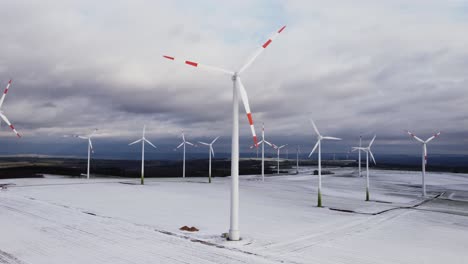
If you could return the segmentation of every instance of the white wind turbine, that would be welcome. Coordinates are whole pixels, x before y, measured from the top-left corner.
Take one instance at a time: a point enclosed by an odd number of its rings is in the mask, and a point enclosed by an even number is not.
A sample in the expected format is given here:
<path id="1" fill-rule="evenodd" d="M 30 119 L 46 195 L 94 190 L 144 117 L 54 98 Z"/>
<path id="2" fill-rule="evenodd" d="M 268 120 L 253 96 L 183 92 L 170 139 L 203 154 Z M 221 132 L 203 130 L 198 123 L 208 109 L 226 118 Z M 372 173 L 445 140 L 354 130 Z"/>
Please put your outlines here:
<path id="1" fill-rule="evenodd" d="M 12 82 L 11 78 L 8 83 L 0 100 L 0 115 L 1 119 L 3 119 L 7 124 L 13 131 L 17 136 L 19 139 L 21 136 L 10 122 L 3 112 L 2 107 L 4 101 Z M 1 123 L 1 120 L 0 121 Z"/>
<path id="2" fill-rule="evenodd" d="M 92 133 L 87 136 L 82 136 L 76 135 L 75 137 L 88 140 L 88 152 L 87 169 L 87 179 L 89 179 L 90 175 L 90 158 L 91 152 L 94 153 L 94 151 L 91 139 L 94 136 L 98 129 L 94 129 Z"/>
<path id="3" fill-rule="evenodd" d="M 441 134 L 441 132 L 436 133 L 436 134 L 429 138 L 425 141 L 419 138 L 410 132 L 408 131 L 406 131 L 410 136 L 421 143 L 422 143 L 423 148 L 422 153 L 422 194 L 424 198 L 426 195 L 425 175 L 426 168 L 427 162 L 427 143 L 428 143 Z"/>
<path id="4" fill-rule="evenodd" d="M 257 50 L 238 71 L 233 71 L 206 65 L 187 60 L 180 60 L 180 62 L 189 66 L 215 71 L 229 75 L 233 83 L 233 101 L 232 110 L 233 114 L 232 125 L 232 138 L 231 161 L 231 177 L 232 181 L 231 188 L 230 225 L 229 236 L 230 240 L 236 241 L 240 239 L 239 222 L 239 151 L 239 120 L 238 116 L 239 112 L 238 107 L 238 95 L 239 91 L 249 121 L 254 141 L 254 145 L 257 145 L 257 141 L 248 99 L 247 93 L 241 81 L 240 76 L 286 27 L 284 26 L 280 29 L 260 47 Z M 174 57 L 165 55 L 163 57 L 169 60 L 179 62 Z"/>
<path id="5" fill-rule="evenodd" d="M 144 185 L 144 166 L 145 142 L 149 144 L 154 148 L 156 148 L 156 146 L 148 140 L 145 138 L 145 134 L 146 126 L 143 127 L 142 138 L 135 141 L 129 144 L 129 146 L 140 142 L 142 143 L 142 155 L 141 174 L 141 185 Z"/>
<path id="6" fill-rule="evenodd" d="M 353 151 L 359 150 L 357 151 L 364 151 L 366 154 L 366 201 L 369 201 L 370 199 L 369 184 L 369 155 L 370 155 L 375 165 L 376 163 L 375 159 L 371 151 L 371 147 L 376 137 L 376 135 L 375 134 L 373 138 L 370 142 L 368 146 L 368 147 L 352 147 Z"/>
<path id="7" fill-rule="evenodd" d="M 342 140 L 339 138 L 326 136 L 322 136 L 319 132 L 313 120 L 310 120 L 317 135 L 317 142 L 309 155 L 309 159 L 311 156 L 317 148 L 318 146 L 318 172 L 319 176 L 318 195 L 318 202 L 317 207 L 322 207 L 321 187 L 322 186 L 321 173 L 321 141 L 325 139 L 326 140 Z"/>
<path id="8" fill-rule="evenodd" d="M 187 144 L 193 146 L 195 145 L 185 139 L 184 133 L 183 130 L 181 136 L 183 141 L 182 142 L 176 149 L 178 149 L 183 146 L 183 178 L 185 178 L 185 168 L 186 152 L 186 146 Z"/>
<path id="9" fill-rule="evenodd" d="M 211 143 L 207 143 L 199 141 L 200 144 L 204 145 L 209 146 L 209 183 L 211 183 L 211 161 L 214 156 L 213 144 L 216 142 L 219 137 L 219 136 L 215 138 Z"/>
<path id="10" fill-rule="evenodd" d="M 262 140 L 258 142 L 257 146 L 256 146 L 258 150 L 258 145 L 260 145 L 261 143 L 262 149 L 262 156 L 261 167 L 262 177 L 262 181 L 264 181 L 264 148 L 264 144 L 266 144 L 270 146 L 271 147 L 273 147 L 273 144 L 269 142 L 265 139 L 264 126 L 263 122 L 262 125 Z"/>
<path id="11" fill-rule="evenodd" d="M 273 144 L 273 146 L 277 151 L 277 174 L 279 174 L 280 158 L 280 152 L 281 148 L 285 147 L 288 145 L 286 144 L 281 146 L 277 146 Z"/>

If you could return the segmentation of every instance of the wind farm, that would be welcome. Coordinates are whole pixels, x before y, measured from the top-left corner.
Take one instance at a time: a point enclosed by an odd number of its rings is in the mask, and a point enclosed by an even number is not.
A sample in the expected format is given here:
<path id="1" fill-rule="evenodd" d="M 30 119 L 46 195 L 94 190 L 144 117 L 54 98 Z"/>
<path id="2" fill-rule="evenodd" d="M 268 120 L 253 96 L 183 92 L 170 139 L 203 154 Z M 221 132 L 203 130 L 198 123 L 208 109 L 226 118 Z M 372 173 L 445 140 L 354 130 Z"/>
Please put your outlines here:
<path id="1" fill-rule="evenodd" d="M 5 1 L 0 9 L 3 19 L 0 48 L 0 79 L 4 86 L 0 103 L 0 264 L 156 263 L 290 263 L 465 264 L 468 260 L 468 140 L 466 57 L 468 50 L 463 2 L 428 1 L 424 6 L 411 2 L 388 1 L 377 4 L 368 2 L 264 1 L 216 2 L 164 1 L 40 2 Z"/>

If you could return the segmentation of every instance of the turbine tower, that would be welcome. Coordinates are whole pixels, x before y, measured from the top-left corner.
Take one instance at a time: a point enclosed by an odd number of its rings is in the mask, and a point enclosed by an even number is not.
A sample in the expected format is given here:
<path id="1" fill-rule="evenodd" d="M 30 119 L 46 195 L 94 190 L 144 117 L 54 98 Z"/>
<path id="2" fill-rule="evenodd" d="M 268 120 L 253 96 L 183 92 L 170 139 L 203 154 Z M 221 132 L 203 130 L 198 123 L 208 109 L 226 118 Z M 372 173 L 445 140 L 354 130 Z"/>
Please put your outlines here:
<path id="1" fill-rule="evenodd" d="M 214 158 L 214 155 L 213 144 L 218 140 L 219 136 L 215 138 L 211 143 L 207 143 L 199 141 L 200 144 L 204 145 L 209 146 L 209 182 L 210 184 L 212 180 L 211 177 L 211 165 L 212 155 Z"/>
<path id="2" fill-rule="evenodd" d="M 88 152 L 87 169 L 87 178 L 89 181 L 90 175 L 90 158 L 91 152 L 94 153 L 94 151 L 91 139 L 94 136 L 98 129 L 94 129 L 92 133 L 86 136 L 84 136 L 76 135 L 75 137 L 82 139 L 84 139 L 88 141 Z"/>
<path id="3" fill-rule="evenodd" d="M 239 221 L 239 138 L 239 120 L 238 116 L 239 112 L 238 105 L 238 92 L 240 94 L 249 122 L 254 141 L 254 145 L 257 145 L 257 140 L 252 117 L 248 100 L 247 93 L 241 81 L 240 76 L 254 61 L 272 42 L 285 28 L 287 26 L 283 26 L 270 38 L 261 46 L 256 51 L 238 71 L 225 70 L 221 68 L 210 66 L 187 60 L 180 60 L 181 63 L 197 68 L 202 68 L 223 73 L 229 75 L 232 81 L 233 89 L 232 111 L 233 115 L 232 124 L 232 139 L 231 162 L 231 177 L 232 181 L 231 188 L 230 225 L 229 234 L 229 239 L 235 241 L 240 240 Z M 174 57 L 165 55 L 163 57 L 169 60 L 179 62 Z"/>
<path id="4" fill-rule="evenodd" d="M 426 195 L 425 175 L 427 162 L 427 143 L 428 143 L 441 134 L 441 132 L 436 133 L 436 134 L 429 138 L 425 141 L 419 138 L 410 132 L 408 131 L 406 131 L 409 135 L 419 142 L 422 143 L 422 187 L 422 196 L 425 197 Z"/>
<path id="5" fill-rule="evenodd" d="M 310 120 L 317 136 L 317 141 L 310 154 L 309 155 L 309 159 L 311 156 L 317 148 L 318 146 L 318 172 L 319 176 L 318 195 L 318 200 L 317 207 L 322 207 L 322 203 L 321 188 L 322 184 L 321 173 L 321 141 L 325 139 L 326 140 L 342 140 L 339 138 L 327 136 L 322 136 L 318 130 L 313 120 Z"/>
<path id="6" fill-rule="evenodd" d="M 10 122 L 4 113 L 2 109 L 3 103 L 10 87 L 12 82 L 11 78 L 8 83 L 0 100 L 0 115 L 1 119 L 3 119 L 7 124 L 17 136 L 19 138 L 21 138 L 21 136 Z M 1 121 L 0 119 L 0 123 Z"/>
<path id="7" fill-rule="evenodd" d="M 185 168 L 186 152 L 186 146 L 187 144 L 193 146 L 195 145 L 190 142 L 185 140 L 184 132 L 183 130 L 181 136 L 183 141 L 182 142 L 176 149 L 178 149 L 183 146 L 183 178 L 185 178 Z"/>
<path id="8" fill-rule="evenodd" d="M 370 200 L 369 181 L 369 155 L 370 155 L 375 165 L 376 163 L 375 159 L 371 151 L 371 147 L 376 137 L 376 135 L 375 134 L 373 138 L 370 142 L 368 146 L 369 147 L 353 147 L 353 151 L 357 151 L 356 150 L 360 151 L 364 151 L 366 154 L 366 201 L 368 201 Z"/>
<path id="9" fill-rule="evenodd" d="M 142 138 L 139 139 L 129 144 L 129 146 L 137 143 L 142 142 L 142 155 L 141 174 L 141 185 L 144 185 L 144 160 L 145 146 L 145 142 L 149 144 L 154 148 L 156 148 L 156 146 L 155 145 L 145 138 L 145 134 L 146 126 L 143 127 Z"/>
<path id="10" fill-rule="evenodd" d="M 286 147 L 287 145 L 286 143 L 285 145 L 279 146 L 273 145 L 273 146 L 277 151 L 277 174 L 279 174 L 280 170 L 279 171 L 280 157 L 280 152 L 281 148 Z"/>

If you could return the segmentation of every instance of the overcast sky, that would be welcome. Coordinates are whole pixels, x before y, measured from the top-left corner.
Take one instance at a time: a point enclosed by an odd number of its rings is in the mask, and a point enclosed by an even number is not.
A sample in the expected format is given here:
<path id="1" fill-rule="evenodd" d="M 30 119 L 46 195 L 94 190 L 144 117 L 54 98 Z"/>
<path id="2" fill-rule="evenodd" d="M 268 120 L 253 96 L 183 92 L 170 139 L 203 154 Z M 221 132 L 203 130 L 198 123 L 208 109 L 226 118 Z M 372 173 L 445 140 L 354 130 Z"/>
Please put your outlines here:
<path id="1" fill-rule="evenodd" d="M 366 140 L 377 134 L 376 152 L 420 153 L 420 147 L 403 133 L 406 128 L 425 139 L 441 129 L 442 135 L 429 146 L 430 153 L 468 153 L 468 1 L 444 0 L 275 1 L 271 0 L 205 1 L 178 0 L 172 1 L 137 0 L 129 1 L 56 0 L 30 1 L 17 0 L 0 2 L 0 81 L 3 87 L 12 77 L 13 84 L 2 109 L 23 136 L 20 140 L 2 123 L 0 146 L 3 152 L 44 153 L 43 142 L 55 149 L 76 139 L 61 138 L 65 134 L 88 133 L 95 127 L 99 128 L 99 140 L 120 144 L 139 138 L 143 124 L 148 125 L 148 136 L 155 144 L 171 146 L 178 144 L 181 130 L 185 130 L 189 139 L 198 140 L 222 136 L 218 147 L 227 151 L 230 142 L 232 87 L 230 77 L 172 63 L 161 57 L 166 54 L 234 70 L 238 69 L 258 46 L 283 25 L 288 26 L 281 34 L 242 76 L 249 98 L 257 133 L 261 135 L 261 123 L 265 122 L 268 139 L 277 144 L 303 145 L 305 149 L 311 148 L 316 140 L 309 119 L 313 118 L 324 135 L 344 137 L 344 142 L 327 142 L 324 148 L 345 152 L 358 141 L 360 132 Z M 251 141 L 248 122 L 241 104 L 241 147 L 246 150 Z"/>

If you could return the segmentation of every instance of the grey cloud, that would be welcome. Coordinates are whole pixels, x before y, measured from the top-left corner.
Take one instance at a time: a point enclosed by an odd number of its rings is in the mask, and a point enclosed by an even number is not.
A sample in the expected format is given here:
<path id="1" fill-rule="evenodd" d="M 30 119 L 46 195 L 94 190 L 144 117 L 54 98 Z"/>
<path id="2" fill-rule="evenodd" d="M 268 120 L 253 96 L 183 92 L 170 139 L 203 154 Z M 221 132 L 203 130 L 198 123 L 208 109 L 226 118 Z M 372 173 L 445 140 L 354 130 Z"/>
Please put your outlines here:
<path id="1" fill-rule="evenodd" d="M 49 0 L 39 3 L 24 0 L 5 3 L 0 13 L 4 20 L 0 37 L 9 41 L 0 42 L 0 82 L 4 83 L 12 76 L 14 84 L 5 104 L 5 110 L 14 124 L 29 138 L 39 141 L 46 137 L 87 131 L 98 125 L 103 137 L 119 140 L 139 134 L 137 128 L 146 122 L 157 139 L 165 140 L 175 137 L 185 128 L 194 137 L 224 136 L 229 143 L 231 120 L 231 84 L 227 76 L 213 74 L 164 61 L 160 55 L 167 54 L 225 67 L 242 64 L 255 47 L 263 43 L 266 34 L 276 29 L 280 20 L 289 23 L 286 30 L 243 76 L 259 135 L 261 122 L 265 122 L 269 136 L 280 142 L 305 145 L 313 143 L 314 137 L 308 119 L 313 117 L 322 129 L 330 134 L 347 138 L 343 145 L 351 145 L 361 132 L 367 137 L 377 133 L 380 144 L 394 144 L 404 146 L 402 129 L 415 129 L 423 134 L 442 128 L 449 134 L 434 146 L 443 151 L 468 151 L 467 87 L 468 53 L 467 21 L 454 19 L 455 8 L 447 3 L 433 0 L 427 1 L 402 1 L 346 3 L 342 1 L 319 2 L 315 1 L 254 2 L 250 1 L 226 2 L 201 1 L 195 5 L 190 2 L 141 1 L 133 2 L 82 1 L 73 3 Z M 241 105 L 240 125 L 243 144 L 250 144 L 249 127 Z"/>

